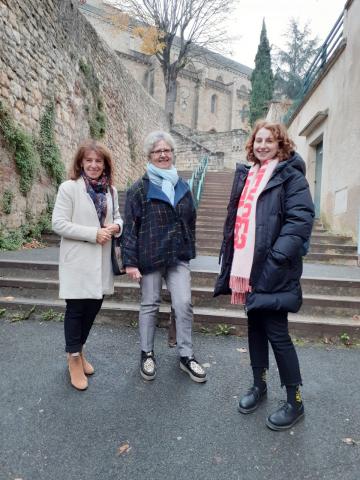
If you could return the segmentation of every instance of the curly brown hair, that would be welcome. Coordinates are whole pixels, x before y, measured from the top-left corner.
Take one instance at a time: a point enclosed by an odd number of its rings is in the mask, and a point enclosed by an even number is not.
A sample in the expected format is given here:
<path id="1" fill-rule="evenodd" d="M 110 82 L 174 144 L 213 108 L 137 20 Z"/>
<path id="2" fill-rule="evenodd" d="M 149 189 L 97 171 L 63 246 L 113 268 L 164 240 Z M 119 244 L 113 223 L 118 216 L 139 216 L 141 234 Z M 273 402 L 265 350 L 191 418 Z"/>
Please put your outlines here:
<path id="1" fill-rule="evenodd" d="M 277 157 L 280 161 L 284 161 L 290 158 L 296 147 L 294 142 L 289 138 L 288 133 L 284 125 L 279 123 L 274 123 L 268 122 L 264 120 L 260 120 L 256 122 L 252 132 L 245 146 L 247 153 L 247 161 L 255 163 L 259 163 L 259 160 L 255 156 L 253 151 L 253 147 L 255 139 L 257 133 L 260 129 L 264 128 L 270 131 L 275 139 L 278 143 L 279 147 Z"/>
<path id="2" fill-rule="evenodd" d="M 82 169 L 82 162 L 86 152 L 91 151 L 95 151 L 104 161 L 105 168 L 104 169 L 105 173 L 108 177 L 109 185 L 113 185 L 113 162 L 111 154 L 109 150 L 101 143 L 95 140 L 89 139 L 80 144 L 75 154 L 71 168 L 70 175 L 69 174 L 70 179 L 74 180 L 78 179 L 81 175 Z"/>

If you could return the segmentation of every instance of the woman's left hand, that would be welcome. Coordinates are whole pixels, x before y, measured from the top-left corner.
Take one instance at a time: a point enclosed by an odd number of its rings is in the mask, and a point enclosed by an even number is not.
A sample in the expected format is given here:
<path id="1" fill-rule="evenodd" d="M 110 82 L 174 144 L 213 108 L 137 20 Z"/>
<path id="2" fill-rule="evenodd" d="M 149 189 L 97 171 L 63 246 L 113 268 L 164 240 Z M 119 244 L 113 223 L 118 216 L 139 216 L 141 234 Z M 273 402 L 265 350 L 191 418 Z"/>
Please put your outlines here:
<path id="1" fill-rule="evenodd" d="M 120 228 L 118 224 L 107 224 L 109 225 L 104 225 L 104 229 L 105 227 L 109 232 L 112 235 L 118 234 L 120 230 Z"/>

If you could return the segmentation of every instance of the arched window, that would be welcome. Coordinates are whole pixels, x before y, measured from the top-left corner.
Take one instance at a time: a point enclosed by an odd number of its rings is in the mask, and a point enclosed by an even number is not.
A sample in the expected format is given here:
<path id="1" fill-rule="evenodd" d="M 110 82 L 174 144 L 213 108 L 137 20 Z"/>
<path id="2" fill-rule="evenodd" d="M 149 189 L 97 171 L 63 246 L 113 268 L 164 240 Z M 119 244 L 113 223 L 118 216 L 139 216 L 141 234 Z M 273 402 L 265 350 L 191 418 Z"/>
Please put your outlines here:
<path id="1" fill-rule="evenodd" d="M 217 107 L 217 95 L 215 94 L 213 94 L 211 98 L 211 113 L 216 113 Z"/>

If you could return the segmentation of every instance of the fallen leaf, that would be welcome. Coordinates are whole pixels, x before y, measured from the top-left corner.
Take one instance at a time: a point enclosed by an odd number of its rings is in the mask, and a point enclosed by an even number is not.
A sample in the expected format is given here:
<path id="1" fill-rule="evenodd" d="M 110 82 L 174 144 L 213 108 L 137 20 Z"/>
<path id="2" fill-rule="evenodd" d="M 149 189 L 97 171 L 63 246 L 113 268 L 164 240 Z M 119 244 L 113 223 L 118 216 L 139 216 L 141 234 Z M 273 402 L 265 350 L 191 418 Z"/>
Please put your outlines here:
<path id="1" fill-rule="evenodd" d="M 6 296 L 8 297 L 1 297 L 2 300 L 11 301 L 15 300 L 15 297 L 11 296 Z"/>
<path id="2" fill-rule="evenodd" d="M 346 437 L 348 438 L 343 438 L 342 440 L 345 444 L 350 445 L 356 445 L 360 444 L 360 441 L 357 441 L 351 438 L 352 437 Z"/>
<path id="3" fill-rule="evenodd" d="M 356 314 L 352 317 L 353 319 L 354 320 L 360 320 L 360 315 Z"/>
<path id="4" fill-rule="evenodd" d="M 128 453 L 128 452 L 131 448 L 127 442 L 123 442 L 118 448 L 117 451 L 117 455 L 119 456 L 123 454 Z"/>
<path id="5" fill-rule="evenodd" d="M 213 459 L 213 464 L 219 465 L 218 464 L 222 463 L 223 460 L 222 459 L 219 455 L 215 455 Z"/>
<path id="6" fill-rule="evenodd" d="M 245 348 L 237 348 L 237 351 L 241 353 L 247 353 L 247 349 Z"/>

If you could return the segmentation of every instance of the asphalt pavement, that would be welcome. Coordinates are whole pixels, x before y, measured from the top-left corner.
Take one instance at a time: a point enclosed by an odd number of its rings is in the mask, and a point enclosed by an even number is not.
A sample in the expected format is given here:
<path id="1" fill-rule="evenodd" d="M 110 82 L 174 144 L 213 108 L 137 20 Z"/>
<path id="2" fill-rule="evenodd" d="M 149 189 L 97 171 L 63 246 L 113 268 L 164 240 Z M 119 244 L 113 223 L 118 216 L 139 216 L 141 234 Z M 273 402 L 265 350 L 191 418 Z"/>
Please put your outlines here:
<path id="1" fill-rule="evenodd" d="M 88 341 L 88 357 L 97 369 L 86 392 L 73 390 L 69 382 L 63 349 L 63 324 L 56 322 L 25 321 L 10 323 L 5 314 L 0 321 L 0 480 L 245 480 L 340 480 L 358 480 L 360 476 L 360 378 L 359 371 L 360 349 L 322 345 L 297 346 L 304 381 L 303 394 L 306 411 L 305 419 L 287 432 L 272 432 L 265 425 L 266 416 L 277 408 L 285 393 L 280 387 L 273 356 L 268 377 L 269 396 L 255 413 L 247 415 L 238 414 L 237 407 L 240 393 L 244 393 L 251 382 L 246 338 L 194 334 L 195 353 L 208 372 L 208 383 L 196 384 L 179 368 L 176 350 L 167 348 L 165 329 L 157 329 L 155 350 L 158 362 L 158 376 L 153 382 L 146 382 L 139 375 L 139 342 L 136 328 L 95 325 Z"/>

